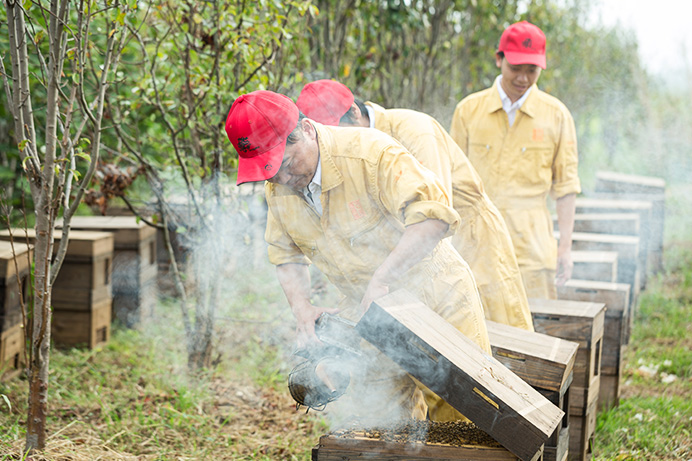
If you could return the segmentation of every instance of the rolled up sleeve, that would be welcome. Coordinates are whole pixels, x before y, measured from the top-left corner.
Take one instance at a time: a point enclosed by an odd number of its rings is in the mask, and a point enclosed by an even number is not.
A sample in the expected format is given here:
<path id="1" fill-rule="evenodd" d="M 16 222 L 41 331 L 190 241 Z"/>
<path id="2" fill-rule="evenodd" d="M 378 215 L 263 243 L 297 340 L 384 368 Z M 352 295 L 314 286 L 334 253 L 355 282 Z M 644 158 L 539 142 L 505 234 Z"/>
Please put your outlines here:
<path id="1" fill-rule="evenodd" d="M 578 157 L 576 131 L 574 121 L 568 110 L 564 108 L 561 114 L 562 119 L 561 124 L 560 135 L 552 168 L 552 173 L 553 179 L 550 194 L 552 198 L 556 199 L 572 193 L 581 193 L 580 181 L 578 175 Z"/>

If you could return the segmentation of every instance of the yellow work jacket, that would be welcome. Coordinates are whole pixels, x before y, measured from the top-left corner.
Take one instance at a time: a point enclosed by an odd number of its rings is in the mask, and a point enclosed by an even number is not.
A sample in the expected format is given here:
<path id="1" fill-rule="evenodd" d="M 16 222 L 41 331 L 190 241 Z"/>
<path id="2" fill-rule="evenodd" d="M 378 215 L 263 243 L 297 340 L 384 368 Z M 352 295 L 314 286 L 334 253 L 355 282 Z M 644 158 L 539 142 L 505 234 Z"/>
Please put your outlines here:
<path id="1" fill-rule="evenodd" d="M 390 135 L 402 144 L 414 157 L 440 177 L 445 188 L 451 193 L 453 208 L 460 214 L 461 222 L 458 230 L 452 238 L 452 243 L 472 269 L 485 308 L 486 318 L 532 331 L 532 321 L 527 299 L 510 236 L 501 214 L 485 192 L 481 178 L 459 146 L 434 118 L 424 113 L 406 109 L 385 109 L 371 102 L 365 103 L 373 109 L 375 128 Z"/>
<path id="2" fill-rule="evenodd" d="M 453 116 L 450 134 L 466 154 L 481 177 L 486 190 L 492 201 L 502 213 L 511 234 L 519 265 L 529 270 L 556 269 L 557 247 L 553 232 L 553 225 L 547 207 L 546 198 L 549 193 L 554 199 L 581 191 L 578 175 L 578 160 L 576 134 L 574 122 L 567 108 L 557 99 L 541 91 L 534 84 L 529 95 L 517 112 L 514 124 L 510 127 L 497 87 L 492 87 L 467 97 L 458 104 Z"/>
<path id="3" fill-rule="evenodd" d="M 343 294 L 355 301 L 360 301 L 374 272 L 394 248 L 407 226 L 429 219 L 439 219 L 449 224 L 448 236 L 455 232 L 459 223 L 459 216 L 450 205 L 450 199 L 438 178 L 421 164 L 396 141 L 383 133 L 365 128 L 349 128 L 326 126 L 312 122 L 317 132 L 322 174 L 321 181 L 322 190 L 320 198 L 323 210 L 321 217 L 307 202 L 302 194 L 284 186 L 267 182 L 265 191 L 268 205 L 268 219 L 265 237 L 267 242 L 270 262 L 276 265 L 291 263 L 305 264 L 314 263 Z M 414 266 L 393 289 L 401 287 L 411 288 L 432 277 L 437 270 L 456 258 L 461 265 L 467 266 L 450 246 L 438 245 L 433 254 Z"/>

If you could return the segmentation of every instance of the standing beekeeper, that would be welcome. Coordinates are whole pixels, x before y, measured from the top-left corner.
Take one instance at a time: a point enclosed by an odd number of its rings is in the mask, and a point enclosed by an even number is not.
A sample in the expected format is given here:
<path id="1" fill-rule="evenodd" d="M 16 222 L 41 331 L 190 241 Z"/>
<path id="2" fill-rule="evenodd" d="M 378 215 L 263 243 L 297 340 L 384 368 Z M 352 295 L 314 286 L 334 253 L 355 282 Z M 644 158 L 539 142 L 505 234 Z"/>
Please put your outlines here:
<path id="1" fill-rule="evenodd" d="M 239 97 L 232 105 L 226 123 L 226 131 L 239 156 L 237 184 L 266 180 L 266 196 L 268 207 L 266 237 L 270 262 L 276 265 L 278 278 L 296 319 L 299 345 L 315 340 L 314 321 L 324 312 L 335 310 L 311 304 L 308 264 L 314 263 L 351 303 L 351 307 L 340 310 L 339 315 L 357 321 L 373 300 L 393 290 L 405 287 L 488 353 L 490 349 L 480 299 L 468 265 L 444 238 L 454 232 L 460 222 L 439 179 L 389 136 L 375 130 L 324 126 L 301 116 L 297 107 L 288 97 L 268 91 L 257 91 Z M 349 391 L 361 416 L 385 419 L 424 418 L 426 407 L 422 394 L 411 377 L 382 354 L 375 353 L 376 359 L 367 363 L 360 378 L 353 381 Z M 442 401 L 428 410 L 431 419 L 446 420 L 461 417 L 452 407 Z"/>
<path id="2" fill-rule="evenodd" d="M 556 298 L 556 285 L 562 285 L 571 278 L 572 268 L 571 248 L 575 209 L 575 196 L 581 191 L 578 173 L 578 157 L 575 125 L 571 114 L 562 102 L 538 89 L 536 85 L 542 69 L 546 69 L 545 36 L 537 26 L 524 21 L 510 25 L 502 34 L 496 56 L 496 63 L 501 72 L 492 87 L 468 96 L 457 105 L 452 121 L 450 135 L 464 151 L 480 175 L 490 198 L 503 215 L 511 236 L 528 297 Z M 553 226 L 546 199 L 549 194 L 555 200 L 560 238 L 558 245 L 553 235 Z"/>
<path id="3" fill-rule="evenodd" d="M 318 80 L 305 85 L 296 102 L 299 109 L 309 118 L 327 125 L 356 126 L 375 128 L 391 136 L 401 143 L 414 157 L 440 177 L 444 186 L 452 198 L 452 205 L 461 217 L 461 223 L 452 239 L 452 243 L 469 265 L 475 278 L 484 308 L 486 318 L 498 322 L 533 331 L 533 325 L 526 295 L 511 240 L 502 216 L 485 193 L 481 179 L 460 148 L 436 120 L 424 113 L 406 109 L 385 109 L 375 103 L 356 100 L 347 86 L 332 80 Z"/>

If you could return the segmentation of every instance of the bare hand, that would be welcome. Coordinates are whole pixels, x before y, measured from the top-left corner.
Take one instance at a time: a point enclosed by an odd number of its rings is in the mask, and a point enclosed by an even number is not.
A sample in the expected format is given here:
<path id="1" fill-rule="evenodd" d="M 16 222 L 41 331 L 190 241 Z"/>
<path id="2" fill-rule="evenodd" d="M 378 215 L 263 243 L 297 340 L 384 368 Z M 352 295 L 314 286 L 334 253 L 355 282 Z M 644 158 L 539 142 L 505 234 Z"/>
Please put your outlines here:
<path id="1" fill-rule="evenodd" d="M 315 306 L 307 302 L 299 308 L 294 308 L 293 311 L 297 321 L 296 332 L 297 340 L 297 346 L 299 349 L 308 348 L 312 346 L 322 345 L 315 333 L 315 323 L 322 313 L 335 314 L 340 310 L 336 308 L 327 308 Z"/>
<path id="2" fill-rule="evenodd" d="M 363 297 L 360 307 L 363 314 L 368 310 L 373 301 L 389 293 L 389 286 L 379 281 L 374 277 L 369 284 Z"/>
<path id="3" fill-rule="evenodd" d="M 558 255 L 556 277 L 556 286 L 563 286 L 567 281 L 571 279 L 573 268 L 573 262 L 571 256 L 571 251 L 566 252 Z"/>

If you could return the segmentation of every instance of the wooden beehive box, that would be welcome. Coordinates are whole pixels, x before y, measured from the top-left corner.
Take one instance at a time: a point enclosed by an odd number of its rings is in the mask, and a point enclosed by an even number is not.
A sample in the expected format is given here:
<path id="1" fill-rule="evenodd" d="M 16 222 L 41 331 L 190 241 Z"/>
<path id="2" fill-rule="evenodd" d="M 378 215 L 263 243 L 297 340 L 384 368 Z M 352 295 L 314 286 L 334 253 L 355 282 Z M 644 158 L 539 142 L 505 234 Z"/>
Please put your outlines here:
<path id="1" fill-rule="evenodd" d="M 564 413 L 519 377 L 486 353 L 436 313 L 404 289 L 375 300 L 356 326 L 356 330 L 361 336 L 469 419 L 514 454 L 523 459 L 532 459 L 558 426 Z"/>
<path id="2" fill-rule="evenodd" d="M 389 442 L 362 437 L 343 438 L 330 435 L 325 435 L 320 438 L 317 446 L 312 449 L 312 461 L 376 460 L 427 461 L 475 460 L 494 461 L 514 461 L 521 460 L 542 461 L 542 449 L 537 452 L 530 458 L 520 458 L 513 454 L 505 448 L 470 445 L 461 447 L 433 444 L 411 443 L 406 444 Z"/>
<path id="3" fill-rule="evenodd" d="M 51 334 L 53 341 L 57 346 L 66 347 L 85 346 L 92 349 L 109 341 L 111 329 L 111 316 L 112 300 L 108 298 L 96 304 L 90 311 L 78 311 L 54 310 L 51 325 Z"/>
<path id="4" fill-rule="evenodd" d="M 609 408 L 619 403 L 620 389 L 620 378 L 622 374 L 624 348 L 628 341 L 631 327 L 631 315 L 629 311 L 629 302 L 630 286 L 626 284 L 576 280 L 572 279 L 563 286 L 558 287 L 558 298 L 569 300 L 599 302 L 604 302 L 606 307 L 601 365 L 601 379 L 598 403 L 598 408 Z"/>
<path id="5" fill-rule="evenodd" d="M 639 261 L 642 273 L 640 275 L 640 288 L 644 288 L 646 284 L 649 249 L 650 243 L 652 240 L 652 201 L 614 199 L 601 196 L 602 197 L 578 197 L 575 202 L 576 213 L 635 213 L 639 214 Z"/>
<path id="6" fill-rule="evenodd" d="M 573 266 L 572 278 L 582 280 L 592 280 L 610 282 L 616 282 L 617 278 L 618 256 L 617 252 L 611 251 L 571 251 Z"/>
<path id="7" fill-rule="evenodd" d="M 110 233 L 86 231 L 71 230 L 68 237 L 69 240 L 64 260 L 53 287 L 51 303 L 54 310 L 85 311 L 93 309 L 95 305 L 111 299 L 111 271 L 113 256 L 113 237 Z M 58 250 L 59 243 L 62 237 L 62 232 L 57 229 L 54 233 L 54 255 Z M 28 239 L 32 244 L 35 240 L 35 230 L 30 228 L 27 232 Z M 9 230 L 0 231 L 0 240 L 7 240 L 9 236 Z M 24 235 L 24 230 L 14 229 L 12 235 Z"/>
<path id="8" fill-rule="evenodd" d="M 25 365 L 25 358 L 24 351 L 25 347 L 24 338 L 24 329 L 20 323 L 4 331 L 0 331 L 0 381 L 11 379 L 20 374 Z"/>
<path id="9" fill-rule="evenodd" d="M 560 453 L 566 452 L 568 442 L 562 432 L 568 425 L 569 402 L 568 391 L 573 379 L 573 369 L 579 344 L 551 336 L 490 321 L 486 321 L 493 356 L 521 378 L 537 390 L 552 403 L 565 412 L 562 422 L 545 445 L 544 451 Z"/>
<path id="10" fill-rule="evenodd" d="M 617 282 L 630 284 L 632 287 L 630 304 L 634 305 L 637 299 L 641 286 L 640 278 L 642 277 L 643 268 L 641 260 L 638 256 L 640 239 L 634 236 L 626 236 L 603 234 L 584 233 L 574 232 L 572 236 L 572 249 L 575 251 L 612 251 L 618 253 Z"/>
<path id="11" fill-rule="evenodd" d="M 110 232 L 114 235 L 113 276 L 112 285 L 114 317 L 130 327 L 138 323 L 143 319 L 150 316 L 157 298 L 156 279 L 158 270 L 157 255 L 156 229 L 149 226 L 142 221 L 138 221 L 135 216 L 80 216 L 72 218 L 71 227 L 75 229 Z"/>
<path id="12" fill-rule="evenodd" d="M 582 409 L 598 395 L 601 371 L 601 358 L 605 316 L 605 303 L 558 300 L 551 300 L 531 298 L 529 303 L 535 330 L 538 332 L 575 342 L 579 344 L 574 367 L 574 375 L 570 393 L 570 409 Z"/>
<path id="13" fill-rule="evenodd" d="M 25 243 L 4 241 L 0 241 L 0 333 L 22 324 L 21 308 L 23 299 L 25 305 L 28 300 L 32 251 L 32 247 Z"/>

